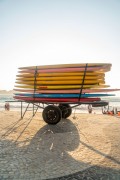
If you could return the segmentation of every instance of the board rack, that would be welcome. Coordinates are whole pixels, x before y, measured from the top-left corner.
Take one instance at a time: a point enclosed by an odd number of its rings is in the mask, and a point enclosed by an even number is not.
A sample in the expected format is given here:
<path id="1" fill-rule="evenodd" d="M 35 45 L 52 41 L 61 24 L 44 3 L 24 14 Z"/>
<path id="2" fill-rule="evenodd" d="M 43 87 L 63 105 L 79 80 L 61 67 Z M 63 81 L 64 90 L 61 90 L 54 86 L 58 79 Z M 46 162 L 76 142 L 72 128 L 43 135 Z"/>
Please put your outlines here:
<path id="1" fill-rule="evenodd" d="M 36 101 L 35 95 L 37 90 L 37 80 L 38 68 L 39 67 L 35 66 L 34 73 L 33 92 L 32 97 L 33 100 L 29 100 L 25 99 L 21 100 L 22 98 L 20 97 L 16 101 L 8 101 L 11 102 L 20 102 L 21 104 L 21 118 L 23 118 L 25 114 L 28 110 L 29 107 L 32 103 L 32 107 L 33 115 L 34 116 L 39 108 L 43 109 L 42 116 L 44 121 L 49 124 L 56 124 L 63 118 L 67 118 L 71 115 L 72 111 L 72 109 L 76 107 L 81 105 L 82 104 L 90 104 L 94 106 L 107 106 L 108 104 L 108 102 L 104 101 L 102 101 L 99 97 L 98 100 L 92 101 L 91 99 L 91 102 L 89 97 L 88 100 L 89 101 L 83 102 L 82 100 L 82 96 L 85 83 L 85 79 L 87 71 L 89 66 L 87 62 L 84 67 L 82 82 L 80 85 L 79 89 L 78 98 L 75 99 L 77 100 L 73 102 L 72 100 L 66 101 L 52 101 L 48 100 L 44 101 L 40 100 L 41 101 Z M 23 110 L 23 102 L 27 103 L 27 108 L 26 106 L 24 113 Z M 111 66 L 109 65 L 104 65 L 107 66 Z M 15 97 L 16 99 L 17 99 L 17 97 Z M 42 103 L 42 107 L 41 105 Z"/>

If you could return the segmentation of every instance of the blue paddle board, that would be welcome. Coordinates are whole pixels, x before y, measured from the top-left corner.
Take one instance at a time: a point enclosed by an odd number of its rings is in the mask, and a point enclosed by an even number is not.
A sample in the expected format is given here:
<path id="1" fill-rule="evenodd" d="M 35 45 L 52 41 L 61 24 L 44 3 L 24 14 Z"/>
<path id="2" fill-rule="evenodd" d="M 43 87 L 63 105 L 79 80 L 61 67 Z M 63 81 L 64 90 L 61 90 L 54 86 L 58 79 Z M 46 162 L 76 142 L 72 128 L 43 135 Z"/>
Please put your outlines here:
<path id="1" fill-rule="evenodd" d="M 22 96 L 25 97 L 23 96 L 30 97 L 37 97 L 35 98 L 39 97 L 43 97 L 46 98 L 44 97 L 49 98 L 79 98 L 79 96 L 83 98 L 88 97 L 97 97 L 112 96 L 116 96 L 113 94 L 101 94 L 103 93 L 97 94 L 98 93 L 94 94 L 90 93 L 92 94 L 81 94 L 81 96 L 78 94 L 41 94 L 35 93 L 37 94 L 27 93 L 22 94 L 24 93 L 17 93 L 14 95 L 18 96 Z"/>

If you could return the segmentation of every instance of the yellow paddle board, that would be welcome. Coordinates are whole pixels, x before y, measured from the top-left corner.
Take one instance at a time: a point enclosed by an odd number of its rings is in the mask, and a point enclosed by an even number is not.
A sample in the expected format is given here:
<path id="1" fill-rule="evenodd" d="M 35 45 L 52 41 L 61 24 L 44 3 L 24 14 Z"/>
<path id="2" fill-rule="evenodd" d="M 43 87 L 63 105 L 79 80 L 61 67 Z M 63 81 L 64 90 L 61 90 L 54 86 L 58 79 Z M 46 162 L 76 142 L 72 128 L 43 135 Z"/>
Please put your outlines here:
<path id="1" fill-rule="evenodd" d="M 16 78 L 16 80 L 23 81 L 32 81 L 37 80 L 37 81 L 41 80 L 43 81 L 46 80 L 44 81 L 49 80 L 82 80 L 83 78 L 83 76 L 64 76 L 66 77 L 62 76 L 60 76 L 56 77 L 58 76 L 48 77 L 40 77 L 36 76 L 38 77 L 22 77 Z M 85 76 L 85 79 L 91 79 L 89 80 L 96 79 L 94 80 L 99 79 L 104 80 L 104 76 Z"/>
<path id="2" fill-rule="evenodd" d="M 17 84 L 27 84 L 25 85 L 29 84 L 28 85 L 32 84 L 41 85 L 54 85 L 52 84 L 57 85 L 61 85 L 66 84 L 64 85 L 68 84 L 72 85 L 73 84 L 82 84 L 83 82 L 83 80 L 61 80 L 57 81 L 59 80 L 55 81 L 57 80 L 49 81 L 39 81 L 41 80 L 37 81 L 38 80 L 34 81 L 29 81 L 25 80 L 27 81 L 22 80 L 20 81 L 16 81 Z M 84 80 L 84 84 L 94 84 L 103 83 L 104 85 L 105 81 L 100 79 L 101 80 L 92 79 L 94 80 Z"/>
<path id="3" fill-rule="evenodd" d="M 63 76 L 63 77 L 66 76 L 64 77 L 69 76 L 83 76 L 84 74 L 84 72 L 68 72 L 54 73 L 36 73 L 38 74 L 32 73 L 22 73 L 22 72 L 18 74 L 17 73 L 17 77 L 23 77 L 21 78 L 28 77 L 36 77 L 34 76 L 39 77 L 51 77 L 56 76 L 54 77 Z M 88 76 L 104 76 L 106 75 L 102 72 L 86 72 L 85 76 L 87 77 Z"/>
<path id="4" fill-rule="evenodd" d="M 38 86 L 30 85 L 20 85 L 22 86 L 18 85 L 16 85 L 14 86 L 20 88 L 24 88 L 28 89 L 26 88 L 30 89 L 28 88 L 33 89 L 39 89 L 37 90 L 42 89 L 77 89 L 84 88 L 82 89 L 87 88 L 106 88 L 110 86 L 108 85 L 98 84 L 100 85 L 82 85 L 84 86 L 80 85 L 57 85 L 53 86 L 55 85 L 51 86 L 42 86 L 38 85 L 40 86 L 36 85 Z"/>

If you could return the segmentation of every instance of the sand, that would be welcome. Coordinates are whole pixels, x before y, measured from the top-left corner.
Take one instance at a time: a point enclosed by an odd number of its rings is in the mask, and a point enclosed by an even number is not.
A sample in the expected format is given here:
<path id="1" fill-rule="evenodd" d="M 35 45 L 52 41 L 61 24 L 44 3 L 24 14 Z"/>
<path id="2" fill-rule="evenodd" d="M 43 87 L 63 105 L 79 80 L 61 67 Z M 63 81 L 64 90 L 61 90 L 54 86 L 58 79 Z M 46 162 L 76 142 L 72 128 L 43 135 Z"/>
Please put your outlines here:
<path id="1" fill-rule="evenodd" d="M 42 118 L 41 112 L 37 112 L 33 118 L 32 116 L 32 112 L 27 112 L 22 120 L 20 112 L 11 110 L 9 111 L 0 111 L 0 179 L 26 179 L 36 179 L 34 180 L 41 179 L 76 179 L 88 178 L 95 179 L 120 179 L 120 116 L 115 116 L 99 114 L 91 114 L 85 113 L 73 114 L 67 119 L 63 119 L 56 125 L 50 125 L 46 124 Z"/>

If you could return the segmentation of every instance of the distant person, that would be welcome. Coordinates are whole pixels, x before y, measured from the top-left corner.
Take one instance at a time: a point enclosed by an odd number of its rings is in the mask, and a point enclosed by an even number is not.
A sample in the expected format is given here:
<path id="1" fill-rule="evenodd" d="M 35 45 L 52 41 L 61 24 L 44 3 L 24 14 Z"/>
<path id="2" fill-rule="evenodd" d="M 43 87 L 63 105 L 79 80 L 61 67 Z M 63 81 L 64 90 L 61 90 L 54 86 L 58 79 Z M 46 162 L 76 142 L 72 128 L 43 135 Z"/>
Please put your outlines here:
<path id="1" fill-rule="evenodd" d="M 92 113 L 92 105 L 90 103 L 88 106 L 88 112 L 91 113 Z"/>
<path id="2" fill-rule="evenodd" d="M 10 110 L 10 106 L 9 103 L 5 103 L 5 110 L 9 111 Z"/>
<path id="3" fill-rule="evenodd" d="M 102 113 L 105 114 L 109 113 L 108 112 L 108 110 L 106 110 L 106 106 L 105 105 L 102 109 Z"/>
<path id="4" fill-rule="evenodd" d="M 107 109 L 105 105 L 102 109 L 102 113 L 104 114 L 113 115 L 115 114 L 114 106 L 111 111 L 110 109 L 109 111 L 109 105 Z"/>

